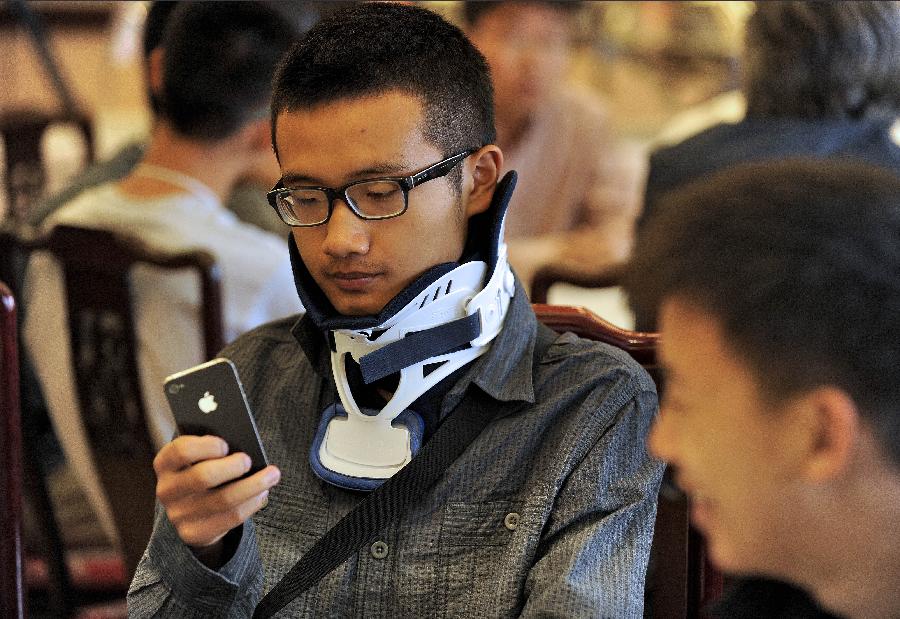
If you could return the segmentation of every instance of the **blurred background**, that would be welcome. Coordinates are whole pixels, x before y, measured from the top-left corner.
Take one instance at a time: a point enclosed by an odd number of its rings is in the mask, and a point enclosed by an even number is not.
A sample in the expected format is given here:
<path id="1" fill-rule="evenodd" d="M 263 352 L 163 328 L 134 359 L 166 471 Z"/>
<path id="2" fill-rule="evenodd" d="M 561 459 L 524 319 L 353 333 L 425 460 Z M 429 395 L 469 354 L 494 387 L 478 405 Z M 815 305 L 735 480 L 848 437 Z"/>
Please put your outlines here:
<path id="1" fill-rule="evenodd" d="M 612 2 L 586 2 L 578 15 L 568 79 L 597 93 L 605 101 L 613 130 L 635 149 L 632 156 L 639 158 L 655 141 L 677 141 L 682 133 L 692 133 L 693 125 L 709 124 L 706 117 L 740 116 L 740 97 L 720 97 L 738 87 L 740 78 L 741 31 L 746 17 L 752 9 L 752 2 Z M 54 84 L 64 83 L 73 105 L 90 119 L 94 134 L 95 159 L 106 159 L 124 144 L 147 134 L 150 124 L 143 83 L 140 39 L 147 8 L 146 2 L 14 1 L 0 3 L 0 114 L 26 109 L 57 113 L 65 109 L 66 102 Z M 84 165 L 90 153 L 76 127 L 64 123 L 54 127 L 43 136 L 42 151 L 47 173 L 38 194 L 51 194 L 65 186 L 68 179 Z M 461 2 L 420 2 L 457 23 L 461 23 Z M 20 185 L 38 182 L 27 169 L 10 170 L 0 165 L 4 180 Z M 8 195 L 2 193 L 0 211 L 4 218 L 13 215 Z M 44 58 L 52 57 L 58 74 L 55 79 Z M 35 31 L 44 35 L 46 56 L 42 54 Z M 297 10 L 298 19 L 308 19 L 311 11 Z M 318 6 L 327 3 L 294 3 Z"/>

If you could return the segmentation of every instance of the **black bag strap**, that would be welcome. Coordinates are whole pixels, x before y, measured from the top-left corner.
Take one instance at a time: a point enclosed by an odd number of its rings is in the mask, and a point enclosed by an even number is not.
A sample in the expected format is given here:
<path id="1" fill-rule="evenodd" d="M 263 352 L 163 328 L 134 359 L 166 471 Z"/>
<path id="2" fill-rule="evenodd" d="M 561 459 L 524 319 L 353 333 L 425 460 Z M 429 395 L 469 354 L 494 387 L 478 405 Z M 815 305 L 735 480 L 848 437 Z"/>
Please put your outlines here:
<path id="1" fill-rule="evenodd" d="M 461 454 L 503 407 L 477 405 L 470 415 L 451 414 L 414 458 L 402 469 L 369 494 L 309 549 L 273 588 L 260 601 L 253 614 L 253 619 L 268 619 L 366 545 L 372 542 L 384 528 L 415 504 Z M 534 350 L 534 372 L 536 377 L 538 364 L 557 336 L 556 332 L 539 322 Z"/>

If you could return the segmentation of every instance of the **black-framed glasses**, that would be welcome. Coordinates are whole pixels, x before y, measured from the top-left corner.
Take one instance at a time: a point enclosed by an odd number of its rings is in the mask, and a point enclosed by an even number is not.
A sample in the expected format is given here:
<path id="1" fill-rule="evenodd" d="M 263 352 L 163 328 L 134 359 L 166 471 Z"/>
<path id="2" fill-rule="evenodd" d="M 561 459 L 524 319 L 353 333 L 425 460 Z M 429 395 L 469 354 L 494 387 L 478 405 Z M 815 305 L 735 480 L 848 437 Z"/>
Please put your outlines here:
<path id="1" fill-rule="evenodd" d="M 469 148 L 444 159 L 410 176 L 367 179 L 350 183 L 340 188 L 306 186 L 294 188 L 285 188 L 281 180 L 267 195 L 268 200 L 283 222 L 292 227 L 309 227 L 324 224 L 331 217 L 336 199 L 343 199 L 355 215 L 365 220 L 378 220 L 401 216 L 408 209 L 408 193 L 412 188 L 431 180 L 445 176 L 457 165 L 479 148 Z"/>

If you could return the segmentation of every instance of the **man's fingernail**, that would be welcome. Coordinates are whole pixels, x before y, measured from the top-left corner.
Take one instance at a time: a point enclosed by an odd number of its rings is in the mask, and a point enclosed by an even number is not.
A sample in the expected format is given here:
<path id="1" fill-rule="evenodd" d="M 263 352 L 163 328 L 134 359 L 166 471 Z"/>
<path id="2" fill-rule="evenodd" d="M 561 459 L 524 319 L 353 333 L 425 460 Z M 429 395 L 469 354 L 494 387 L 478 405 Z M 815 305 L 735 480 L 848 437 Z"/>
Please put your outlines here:
<path id="1" fill-rule="evenodd" d="M 249 470 L 252 464 L 252 460 L 251 459 L 248 455 L 244 455 L 243 458 L 244 464 L 244 468 Z"/>

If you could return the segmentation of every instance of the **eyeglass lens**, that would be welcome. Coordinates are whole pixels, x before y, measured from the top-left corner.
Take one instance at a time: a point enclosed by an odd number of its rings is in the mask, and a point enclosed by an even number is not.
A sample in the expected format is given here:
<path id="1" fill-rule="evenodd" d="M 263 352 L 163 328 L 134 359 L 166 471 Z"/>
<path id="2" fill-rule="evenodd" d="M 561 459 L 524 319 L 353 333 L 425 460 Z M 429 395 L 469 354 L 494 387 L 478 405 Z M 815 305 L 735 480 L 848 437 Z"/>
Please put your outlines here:
<path id="1" fill-rule="evenodd" d="M 369 218 L 380 218 L 393 216 L 403 212 L 405 205 L 403 189 L 397 182 L 388 180 L 376 180 L 353 185 L 347 188 L 346 196 L 359 215 Z M 326 192 L 316 189 L 297 189 L 279 195 L 278 199 L 280 207 L 302 224 L 315 224 L 321 222 L 328 218 L 329 201 Z"/>

